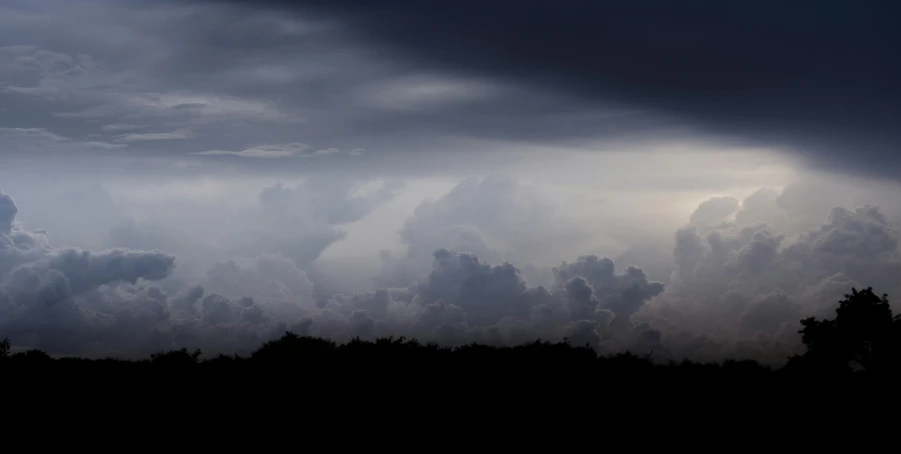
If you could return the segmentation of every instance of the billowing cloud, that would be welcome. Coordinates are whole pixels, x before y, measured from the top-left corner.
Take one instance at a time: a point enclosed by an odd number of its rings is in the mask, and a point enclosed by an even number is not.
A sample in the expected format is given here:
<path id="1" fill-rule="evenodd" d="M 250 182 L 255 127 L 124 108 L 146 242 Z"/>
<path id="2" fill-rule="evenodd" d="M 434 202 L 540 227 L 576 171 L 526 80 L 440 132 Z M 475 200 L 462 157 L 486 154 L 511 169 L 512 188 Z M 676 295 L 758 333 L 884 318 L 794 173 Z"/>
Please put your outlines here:
<path id="1" fill-rule="evenodd" d="M 76 303 L 76 299 L 103 286 L 121 284 L 133 285 L 139 282 L 163 279 L 171 273 L 175 263 L 175 257 L 161 252 L 116 249 L 97 252 L 51 248 L 43 231 L 29 232 L 14 224 L 9 230 L 0 232 L 0 311 L 3 315 L 0 322 L 0 330 L 27 343 L 56 350 L 68 348 L 81 342 L 89 342 L 93 317 Z M 16 206 L 5 193 L 0 198 L 5 204 L 7 214 L 16 214 Z"/>
<path id="2" fill-rule="evenodd" d="M 198 346 L 213 351 L 244 350 L 289 328 L 341 340 L 356 336 L 406 334 L 449 344 L 478 340 L 497 343 L 524 341 L 536 334 L 560 338 L 567 333 L 585 332 L 585 320 L 605 339 L 614 334 L 607 329 L 613 319 L 628 319 L 634 308 L 658 290 L 659 283 L 648 283 L 639 270 L 631 268 L 622 276 L 596 257 L 583 257 L 573 265 L 561 264 L 558 284 L 549 289 L 528 286 L 517 268 L 508 263 L 489 265 L 474 255 L 441 249 L 433 253 L 432 271 L 422 280 L 406 288 L 383 289 L 358 295 L 334 295 L 322 304 L 316 304 L 313 283 L 294 261 L 282 255 L 264 254 L 253 257 L 236 257 L 213 264 L 199 281 L 190 285 L 168 280 L 175 266 L 175 257 L 161 252 L 118 249 L 97 252 L 51 248 L 42 233 L 25 231 L 17 225 L 4 234 L 0 287 L 6 323 L 0 328 L 20 343 L 61 353 L 98 353 L 112 350 L 144 353 L 163 348 Z"/>
<path id="3" fill-rule="evenodd" d="M 616 274 L 614 264 L 612 260 L 595 256 L 584 256 L 572 263 L 564 262 L 553 270 L 558 286 L 564 283 L 568 286 L 572 285 L 573 279 L 582 278 L 579 287 L 586 288 L 589 284 L 602 309 L 608 309 L 621 320 L 626 320 L 647 301 L 663 292 L 664 288 L 663 283 L 650 281 L 642 270 L 634 266 L 627 267 L 624 274 Z M 595 307 L 591 307 L 590 312 L 594 311 Z"/>
<path id="4" fill-rule="evenodd" d="M 304 270 L 330 245 L 342 239 L 345 235 L 340 226 L 360 219 L 377 207 L 389 201 L 402 189 L 403 185 L 395 181 L 377 182 L 373 190 L 360 191 L 360 180 L 348 178 L 312 177 L 292 185 L 278 183 L 264 188 L 247 199 L 253 202 L 228 207 L 232 200 L 224 196 L 222 203 L 227 204 L 220 209 L 211 209 L 206 203 L 202 203 L 204 211 L 188 208 L 177 218 L 130 220 L 119 223 L 111 230 L 107 245 L 117 247 L 144 248 L 181 251 L 186 267 L 200 273 L 213 263 L 236 255 L 250 257 L 265 253 L 284 255 Z"/>
<path id="5" fill-rule="evenodd" d="M 679 354 L 709 358 L 746 355 L 778 364 L 799 347 L 799 320 L 806 316 L 831 317 L 839 299 L 853 286 L 873 286 L 893 295 L 901 291 L 896 278 L 901 274 L 901 251 L 898 247 L 899 224 L 891 220 L 876 206 L 865 205 L 852 209 L 837 207 L 824 212 L 818 226 L 803 230 L 798 227 L 807 223 L 807 207 L 787 205 L 784 200 L 802 188 L 794 187 L 784 191 L 762 190 L 747 196 L 733 220 L 702 229 L 689 225 L 676 232 L 674 254 L 676 266 L 668 289 L 636 314 L 637 319 L 645 321 L 663 332 L 663 342 Z M 702 204 L 696 213 L 708 210 L 710 204 Z"/>
<path id="6" fill-rule="evenodd" d="M 0 233 L 10 233 L 12 228 L 13 223 L 18 212 L 18 208 L 10 196 L 1 192 L 0 193 Z"/>
<path id="7" fill-rule="evenodd" d="M 528 272 L 502 257 L 503 238 L 485 235 L 476 252 L 439 247 L 429 252 L 427 264 L 404 285 L 380 286 L 362 293 L 324 293 L 291 250 L 231 249 L 196 263 L 191 273 L 178 272 L 183 259 L 154 250 L 118 249 L 95 251 L 51 247 L 46 231 L 28 231 L 15 218 L 19 210 L 8 195 L 2 196 L 6 224 L 0 258 L 0 301 L 6 322 L 0 329 L 18 343 L 64 353 L 143 354 L 165 348 L 201 348 L 210 353 L 245 352 L 287 330 L 344 341 L 355 337 L 406 336 L 447 345 L 476 342 L 507 346 L 538 339 L 567 340 L 608 353 L 627 349 L 640 353 L 654 352 L 655 359 L 747 357 L 778 365 L 799 348 L 798 321 L 805 316 L 830 316 L 839 298 L 852 286 L 873 285 L 892 294 L 900 290 L 896 278 L 901 273 L 898 222 L 873 205 L 827 210 L 817 227 L 802 229 L 812 214 L 785 199 L 801 189 L 752 191 L 737 207 L 727 197 L 700 204 L 689 223 L 675 233 L 671 257 L 675 270 L 670 279 L 652 280 L 638 265 L 619 266 L 609 258 L 586 253 L 548 268 L 549 275 Z M 554 209 L 539 197 L 530 209 L 528 199 L 514 196 L 521 186 L 512 179 L 467 180 L 447 197 L 426 202 L 403 228 L 404 235 L 430 237 L 423 226 L 440 227 L 438 220 L 475 222 L 474 231 L 500 234 L 519 220 L 537 222 Z M 348 197 L 346 182 L 311 180 L 297 186 L 270 186 L 259 198 L 256 210 L 282 212 L 294 206 L 302 217 L 282 224 L 298 226 L 317 218 L 326 227 L 352 221 L 369 212 L 373 203 L 389 199 L 395 188 L 384 184 Z M 455 191 L 485 184 L 493 189 L 465 199 Z M 487 200 L 485 216 L 476 216 L 478 203 L 468 212 L 462 208 L 479 198 Z M 406 244 L 428 250 L 430 239 Z M 185 244 L 168 242 L 168 247 L 190 252 Z M 493 255 L 496 260 L 481 259 L 477 252 Z M 431 210 L 435 219 L 419 218 Z"/>
<path id="8" fill-rule="evenodd" d="M 367 316 L 375 328 L 370 334 L 408 333 L 422 339 L 452 345 L 476 341 L 500 345 L 512 345 L 541 338 L 559 340 L 569 338 L 581 345 L 587 341 L 592 347 L 602 351 L 613 351 L 634 344 L 630 316 L 644 303 L 663 291 L 663 283 L 649 281 L 639 269 L 630 266 L 624 274 L 617 274 L 611 261 L 593 256 L 582 257 L 572 264 L 563 263 L 556 270 L 557 280 L 551 287 L 531 286 L 525 281 L 519 269 L 509 263 L 494 265 L 484 262 L 472 254 L 440 249 L 434 252 L 431 272 L 411 287 L 380 290 L 376 292 L 352 296 L 338 295 L 331 299 L 326 308 L 343 314 L 345 318 Z M 344 337 L 358 334 L 345 323 Z"/>
<path id="9" fill-rule="evenodd" d="M 713 226 L 725 221 L 732 215 L 739 211 L 740 205 L 739 200 L 734 197 L 716 197 L 704 201 L 690 217 L 690 224 L 698 226 Z"/>
<path id="10" fill-rule="evenodd" d="M 211 267 L 203 281 L 168 292 L 162 288 L 176 267 L 176 256 L 157 251 L 118 249 L 95 251 L 51 247 L 44 231 L 28 231 L 13 220 L 18 208 L 8 195 L 3 194 L 1 199 L 12 228 L 0 233 L 0 330 L 19 344 L 47 350 L 54 353 L 83 354 L 143 354 L 180 345 L 193 345 L 217 351 L 243 350 L 268 337 L 284 331 L 285 327 L 270 320 L 304 320 L 309 311 L 316 310 L 313 300 L 313 283 L 286 257 L 266 254 L 253 258 L 236 258 L 218 263 Z"/>
<path id="11" fill-rule="evenodd" d="M 535 186 L 524 184 L 512 176 L 495 174 L 486 177 L 465 179 L 440 198 L 423 201 L 407 219 L 400 233 L 401 242 L 407 249 L 405 256 L 396 257 L 388 253 L 383 253 L 385 267 L 375 280 L 382 286 L 408 285 L 421 276 L 431 261 L 433 252 L 439 248 L 471 253 L 491 263 L 507 261 L 523 264 L 549 264 L 568 255 L 565 251 L 572 251 L 590 243 L 594 235 L 588 226 L 581 225 L 564 213 Z M 545 283 L 550 283 L 550 268 L 530 273 L 533 280 L 539 279 L 538 274 L 546 274 Z"/>

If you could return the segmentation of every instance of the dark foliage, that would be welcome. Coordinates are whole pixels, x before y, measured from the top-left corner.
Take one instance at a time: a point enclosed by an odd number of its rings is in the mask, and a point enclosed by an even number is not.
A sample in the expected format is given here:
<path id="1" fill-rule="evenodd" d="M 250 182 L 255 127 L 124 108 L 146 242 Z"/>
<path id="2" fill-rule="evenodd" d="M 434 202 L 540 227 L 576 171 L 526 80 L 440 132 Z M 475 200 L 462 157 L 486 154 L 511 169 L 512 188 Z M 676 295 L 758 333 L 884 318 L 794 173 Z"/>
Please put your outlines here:
<path id="1" fill-rule="evenodd" d="M 814 371 L 822 373 L 847 373 L 853 371 L 862 371 L 875 374 L 897 373 L 901 368 L 901 315 L 894 316 L 888 302 L 887 295 L 877 296 L 870 287 L 861 291 L 852 288 L 852 294 L 846 294 L 836 310 L 836 317 L 832 320 L 817 320 L 811 317 L 800 320 L 803 328 L 800 332 L 807 349 L 804 355 L 791 358 L 785 369 Z"/>

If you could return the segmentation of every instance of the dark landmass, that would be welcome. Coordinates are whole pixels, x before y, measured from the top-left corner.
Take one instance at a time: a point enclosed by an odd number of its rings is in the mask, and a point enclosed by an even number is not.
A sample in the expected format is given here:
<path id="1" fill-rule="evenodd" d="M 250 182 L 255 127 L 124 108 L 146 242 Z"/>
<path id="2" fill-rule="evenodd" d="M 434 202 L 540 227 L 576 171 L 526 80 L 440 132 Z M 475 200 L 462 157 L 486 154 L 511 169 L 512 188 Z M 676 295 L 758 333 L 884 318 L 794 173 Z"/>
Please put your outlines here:
<path id="1" fill-rule="evenodd" d="M 8 341 L 0 344 L 0 381 L 6 413 L 35 425 L 49 418 L 69 424 L 98 425 L 97 414 L 117 428 L 167 424 L 175 431 L 202 431 L 218 445 L 232 449 L 239 444 L 258 443 L 262 434 L 323 438 L 344 447 L 396 435 L 411 443 L 416 437 L 481 446 L 486 437 L 508 446 L 529 446 L 531 451 L 565 433 L 572 437 L 597 436 L 645 448 L 656 443 L 672 447 L 687 442 L 696 431 L 736 440 L 782 440 L 786 437 L 815 438 L 825 444 L 828 428 L 841 419 L 840 437 L 874 443 L 876 433 L 894 433 L 867 424 L 893 409 L 901 362 L 901 316 L 893 316 L 885 295 L 853 290 L 839 305 L 834 320 L 803 319 L 801 333 L 808 350 L 775 370 L 748 360 L 727 360 L 715 363 L 677 362 L 657 363 L 647 354 L 624 353 L 599 357 L 592 348 L 540 341 L 513 347 L 494 347 L 476 344 L 447 348 L 403 338 L 341 343 L 287 332 L 282 338 L 265 343 L 250 355 L 203 358 L 202 353 L 185 349 L 157 353 L 143 360 L 53 358 L 38 349 L 10 354 Z M 247 430 L 247 421 L 260 429 Z"/>

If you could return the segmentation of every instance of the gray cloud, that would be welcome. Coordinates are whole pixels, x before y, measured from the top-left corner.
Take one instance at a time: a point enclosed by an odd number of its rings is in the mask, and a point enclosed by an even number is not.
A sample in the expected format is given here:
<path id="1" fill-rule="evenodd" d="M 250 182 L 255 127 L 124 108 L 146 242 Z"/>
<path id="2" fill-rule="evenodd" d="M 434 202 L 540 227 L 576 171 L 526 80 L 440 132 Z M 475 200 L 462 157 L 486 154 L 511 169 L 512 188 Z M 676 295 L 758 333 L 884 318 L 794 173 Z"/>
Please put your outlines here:
<path id="1" fill-rule="evenodd" d="M 140 251 L 117 249 L 98 252 L 82 251 L 74 249 L 63 249 L 55 251 L 47 260 L 45 264 L 48 268 L 59 271 L 65 275 L 73 292 L 79 293 L 106 283 L 119 281 L 135 283 L 139 278 L 153 281 L 162 279 L 168 276 L 174 265 L 175 257 L 159 251 Z"/>
<path id="2" fill-rule="evenodd" d="M 193 132 L 188 128 L 167 132 L 145 133 L 133 133 L 122 135 L 114 140 L 124 142 L 152 141 L 159 140 L 180 140 L 193 138 L 194 136 Z"/>
<path id="3" fill-rule="evenodd" d="M 779 364 L 799 347 L 799 320 L 806 316 L 831 317 L 842 295 L 852 286 L 870 285 L 892 294 L 900 292 L 896 277 L 901 273 L 901 252 L 898 248 L 898 222 L 884 215 L 881 209 L 869 204 L 850 209 L 839 207 L 822 211 L 818 226 L 804 229 L 810 223 L 807 205 L 786 204 L 788 198 L 809 190 L 810 186 L 804 183 L 780 191 L 760 190 L 747 197 L 732 221 L 705 228 L 688 226 L 677 231 L 674 252 L 676 267 L 667 290 L 634 316 L 662 332 L 663 343 L 675 354 L 708 358 L 744 355 Z M 702 204 L 696 213 L 704 213 L 710 205 Z"/>
<path id="4" fill-rule="evenodd" d="M 690 224 L 703 227 L 712 226 L 725 221 L 732 215 L 739 211 L 740 205 L 740 201 L 734 197 L 716 197 L 704 201 L 692 214 L 689 220 Z"/>
<path id="5" fill-rule="evenodd" d="M 616 105 L 592 105 L 577 98 L 440 70 L 417 69 L 355 40 L 344 27 L 331 21 L 261 9 L 187 2 L 148 2 L 138 7 L 111 2 L 84 0 L 77 5 L 59 0 L 42 0 L 3 6 L 0 41 L 0 103 L 17 106 L 14 116 L 0 111 L 0 122 L 16 128 L 39 128 L 71 140 L 65 147 L 88 141 L 117 157 L 185 156 L 204 161 L 204 165 L 227 165 L 248 168 L 312 173 L 319 169 L 406 171 L 414 168 L 443 173 L 461 167 L 480 170 L 490 159 L 478 150 L 461 151 L 460 141 L 477 141 L 472 147 L 498 147 L 494 140 L 557 143 L 608 135 L 671 136 L 679 122 L 652 113 Z M 313 143 L 317 151 L 292 153 L 279 144 Z M 63 155 L 66 148 L 47 149 L 33 143 L 24 145 L 32 153 Z M 244 158 L 284 157 L 290 154 L 318 159 L 295 161 Z"/>
<path id="6" fill-rule="evenodd" d="M 590 320 L 603 333 L 616 316 L 628 318 L 629 313 L 616 314 L 618 301 L 633 288 L 626 275 L 613 277 L 616 283 L 602 282 L 596 290 L 579 276 L 551 289 L 527 286 L 517 268 L 509 264 L 489 266 L 473 255 L 441 250 L 435 253 L 431 274 L 408 288 L 385 289 L 358 295 L 333 295 L 324 305 L 315 303 L 314 284 L 293 260 L 280 255 L 264 254 L 253 257 L 236 257 L 213 264 L 199 283 L 183 284 L 170 280 L 176 257 L 160 252 L 116 249 L 98 252 L 51 248 L 41 233 L 26 231 L 17 226 L 4 236 L 0 287 L 6 323 L 0 328 L 20 343 L 60 353 L 107 353 L 113 350 L 132 354 L 182 346 L 200 347 L 212 352 L 243 351 L 289 328 L 337 339 L 405 333 L 445 343 L 479 340 L 501 343 L 524 340 L 537 333 L 553 337 L 580 330 L 580 320 Z M 588 258 L 577 263 L 594 263 Z"/>
<path id="7" fill-rule="evenodd" d="M 286 257 L 263 255 L 253 259 L 238 258 L 217 264 L 210 269 L 203 284 L 191 284 L 170 293 L 153 281 L 165 284 L 175 268 L 175 256 L 161 252 L 120 249 L 85 251 L 70 248 L 56 249 L 50 246 L 43 231 L 26 231 L 16 222 L 9 231 L 0 234 L 0 331 L 20 344 L 56 353 L 79 354 L 145 354 L 161 349 L 193 344 L 214 351 L 244 350 L 285 330 L 283 325 L 269 323 L 270 316 L 285 320 L 313 309 L 312 282 Z M 13 200 L 4 194 L 3 198 L 16 212 Z M 257 299 L 241 296 L 243 292 L 253 292 Z M 224 293 L 207 293 L 204 287 Z"/>
<path id="8" fill-rule="evenodd" d="M 258 2 L 146 2 L 138 6 L 98 0 L 40 0 L 3 5 L 0 25 L 0 104 L 13 107 L 0 112 L 2 128 L 45 131 L 45 137 L 1 138 L 5 153 L 81 161 L 88 156 L 139 161 L 133 168 L 148 172 L 145 160 L 193 162 L 194 166 L 292 174 L 334 171 L 416 173 L 480 172 L 526 158 L 524 150 L 499 155 L 496 151 L 516 144 L 568 146 L 601 151 L 617 149 L 652 150 L 662 143 L 720 142 L 719 150 L 749 142 L 777 150 L 792 148 L 831 168 L 887 172 L 895 137 L 892 83 L 897 69 L 891 59 L 877 58 L 882 48 L 890 56 L 894 28 L 881 26 L 891 5 L 848 7 L 848 14 L 833 14 L 822 8 L 809 8 L 824 26 L 801 33 L 810 16 L 776 4 L 735 5 L 781 38 L 777 41 L 737 23 L 722 5 L 704 2 L 690 19 L 668 5 L 647 9 L 610 3 L 559 6 L 547 1 L 512 8 L 443 2 L 433 9 L 404 2 L 391 2 L 400 13 L 383 18 L 368 5 L 349 3 L 293 2 L 297 15 L 271 9 Z M 278 146 L 300 142 L 315 145 L 314 160 L 274 159 L 290 152 Z M 870 24 L 864 33 L 830 33 L 846 21 L 851 25 Z M 695 175 L 666 175 L 682 187 L 700 183 Z M 668 24 L 668 33 L 634 33 L 652 23 Z M 584 55 L 608 55 L 603 66 Z M 785 41 L 806 51 L 788 54 Z M 849 149 L 866 158 L 843 159 Z M 848 43 L 835 43 L 835 36 L 852 36 Z M 713 39 L 696 41 L 700 29 Z M 466 21 L 447 21 L 464 14 Z M 512 74 L 509 68 L 530 68 Z"/>
<path id="9" fill-rule="evenodd" d="M 559 340 L 567 337 L 580 344 L 588 343 L 599 351 L 614 351 L 636 345 L 629 318 L 642 304 L 663 291 L 663 283 L 648 281 L 639 268 L 629 267 L 625 274 L 616 274 L 611 261 L 591 256 L 582 257 L 572 264 L 563 263 L 557 270 L 557 282 L 549 288 L 528 286 L 519 269 L 508 263 L 493 265 L 484 262 L 472 254 L 439 249 L 434 254 L 430 273 L 412 286 L 401 289 L 385 289 L 355 296 L 335 295 L 325 308 L 345 316 L 344 332 L 338 331 L 332 323 L 330 333 L 347 338 L 358 333 L 346 322 L 353 313 L 358 318 L 365 314 L 374 328 L 369 334 L 409 333 L 421 339 L 452 345 L 476 341 L 500 345 L 511 345 L 541 338 Z M 315 329 L 319 322 L 314 319 L 312 325 Z"/>
<path id="10" fill-rule="evenodd" d="M 112 229 L 105 245 L 115 247 L 144 248 L 180 251 L 186 276 L 196 277 L 215 262 L 227 259 L 232 256 L 254 256 L 264 253 L 285 255 L 302 269 L 308 269 L 327 247 L 345 237 L 340 225 L 357 221 L 379 206 L 393 199 L 404 185 L 396 181 L 378 182 L 371 191 L 361 191 L 360 180 L 332 176 L 307 178 L 294 185 L 277 184 L 263 188 L 255 197 L 246 197 L 251 203 L 238 204 L 227 196 L 222 197 L 223 207 L 177 205 L 167 201 L 162 207 L 165 217 L 118 222 Z M 171 217 L 172 209 L 184 210 L 176 218 Z"/>
<path id="11" fill-rule="evenodd" d="M 558 286 L 565 282 L 567 287 L 577 283 L 572 280 L 581 277 L 583 281 L 578 281 L 578 286 L 584 293 L 589 284 L 593 290 L 594 295 L 600 303 L 600 308 L 609 310 L 621 320 L 626 320 L 647 301 L 663 292 L 664 288 L 663 283 L 650 281 L 642 270 L 634 266 L 627 267 L 624 274 L 616 274 L 613 261 L 606 258 L 601 259 L 596 256 L 584 256 L 572 263 L 564 262 L 553 270 Z M 590 312 L 594 311 L 596 307 L 590 307 Z"/>
<path id="12" fill-rule="evenodd" d="M 80 342 L 89 342 L 90 328 L 93 318 L 74 302 L 81 296 L 106 285 L 133 284 L 143 280 L 161 280 L 171 273 L 175 260 L 174 256 L 155 251 L 111 250 L 94 252 L 71 249 L 52 249 L 42 231 L 29 232 L 14 224 L 8 232 L 0 232 L 0 310 L 3 314 L 0 330 L 24 343 L 55 350 L 68 349 Z M 4 194 L 3 198 L 13 209 L 9 213 L 15 213 L 15 204 Z"/>
<path id="13" fill-rule="evenodd" d="M 564 213 L 535 186 L 524 184 L 510 175 L 492 175 L 482 178 L 469 178 L 461 182 L 449 192 L 437 199 L 423 201 L 406 221 L 400 232 L 401 242 L 408 248 L 405 256 L 397 257 L 383 252 L 385 267 L 375 280 L 379 285 L 408 285 L 422 274 L 432 260 L 432 253 L 439 248 L 473 253 L 484 260 L 495 263 L 506 261 L 527 264 L 547 264 L 570 255 L 566 251 L 573 251 L 590 243 L 594 235 L 588 226 L 581 225 Z M 537 281 L 542 273 L 546 275 L 545 284 L 550 283 L 550 269 L 536 270 L 529 277 Z"/>
<path id="14" fill-rule="evenodd" d="M 311 148 L 311 146 L 301 143 L 290 143 L 292 144 L 270 145 L 265 145 L 249 148 L 239 151 L 210 150 L 190 153 L 196 155 L 205 155 L 209 156 L 222 155 L 229 155 L 252 158 L 283 158 L 297 155 Z"/>
<path id="15" fill-rule="evenodd" d="M 1 192 L 0 193 L 0 233 L 10 233 L 12 228 L 13 223 L 18 212 L 18 208 L 10 196 Z"/>
<path id="16" fill-rule="evenodd" d="M 418 2 L 402 0 L 374 3 L 362 1 L 327 2 L 316 0 L 251 2 L 242 0 L 213 0 L 219 4 L 239 4 L 251 9 L 265 5 L 339 23 L 352 35 L 413 68 L 449 72 L 511 84 L 525 84 L 533 89 L 568 93 L 596 103 L 620 102 L 634 108 L 677 115 L 694 127 L 707 133 L 731 135 L 736 139 L 795 149 L 813 165 L 895 178 L 899 162 L 894 151 L 898 147 L 899 93 L 895 82 L 901 75 L 901 65 L 889 56 L 901 52 L 898 29 L 889 18 L 897 16 L 898 4 L 886 1 L 826 5 L 811 0 L 790 5 L 778 1 L 695 1 L 690 7 L 659 0 L 628 2 L 602 1 L 561 4 L 549 1 L 480 3 L 472 1 Z"/>
<path id="17" fill-rule="evenodd" d="M 901 271 L 901 253 L 898 249 L 898 221 L 873 205 L 826 210 L 816 227 L 803 229 L 812 215 L 803 205 L 788 201 L 810 191 L 801 183 L 783 190 L 752 191 L 737 207 L 718 198 L 700 205 L 690 219 L 712 219 L 716 222 L 689 224 L 675 233 L 671 259 L 676 270 L 667 282 L 656 282 L 637 266 L 618 267 L 609 259 L 587 253 L 542 272 L 528 273 L 503 258 L 490 262 L 473 253 L 437 248 L 411 283 L 357 293 L 329 293 L 291 256 L 258 248 L 224 250 L 215 255 L 202 248 L 192 253 L 207 259 L 195 263 L 191 272 L 180 271 L 191 241 L 163 243 L 179 252 L 179 259 L 161 252 L 133 250 L 89 251 L 51 248 L 46 232 L 25 230 L 18 221 L 11 222 L 0 249 L 0 302 L 9 322 L 0 328 L 18 343 L 64 353 L 143 354 L 166 348 L 201 348 L 210 354 L 245 352 L 289 329 L 342 341 L 350 338 L 405 335 L 449 345 L 476 341 L 499 345 L 521 343 L 539 338 L 587 344 L 601 352 L 654 350 L 656 359 L 749 357 L 777 365 L 799 347 L 798 320 L 807 315 L 830 316 L 837 300 L 853 285 L 871 284 L 892 294 L 899 290 L 896 278 Z M 415 224 L 432 227 L 464 220 L 479 231 L 500 233 L 519 222 L 535 221 L 554 212 L 552 203 L 515 194 L 532 194 L 513 179 L 470 179 L 444 198 L 428 201 L 403 228 L 409 236 L 421 231 Z M 347 182 L 310 180 L 297 186 L 269 186 L 254 209 L 279 211 L 298 206 L 303 216 L 284 225 L 303 225 L 317 218 L 326 226 L 358 219 L 395 190 L 389 183 L 350 197 Z M 478 246 L 498 259 L 502 237 L 487 236 Z M 477 200 L 487 201 L 485 215 L 479 215 Z M 414 243 L 427 251 L 430 240 Z M 780 219 L 780 228 L 767 224 Z"/>
<path id="18" fill-rule="evenodd" d="M 852 174 L 895 176 L 897 99 L 894 28 L 885 27 L 894 7 L 878 3 L 835 10 L 778 5 L 702 2 L 686 9 L 651 2 L 590 4 L 430 2 L 395 1 L 385 11 L 360 2 L 293 2 L 296 15 L 269 8 L 279 2 L 140 2 L 38 0 L 0 5 L 0 181 L 0 331 L 18 343 L 65 352 L 146 353 L 165 348 L 204 348 L 208 353 L 244 351 L 287 329 L 339 339 L 405 334 L 446 343 L 481 341 L 499 344 L 566 337 L 604 351 L 653 349 L 659 358 L 745 356 L 777 362 L 797 346 L 796 322 L 803 315 L 831 316 L 834 301 L 852 285 L 872 285 L 891 294 L 898 293 L 900 207 L 895 186 Z M 837 173 L 808 175 L 793 163 L 770 153 L 788 148 Z"/>

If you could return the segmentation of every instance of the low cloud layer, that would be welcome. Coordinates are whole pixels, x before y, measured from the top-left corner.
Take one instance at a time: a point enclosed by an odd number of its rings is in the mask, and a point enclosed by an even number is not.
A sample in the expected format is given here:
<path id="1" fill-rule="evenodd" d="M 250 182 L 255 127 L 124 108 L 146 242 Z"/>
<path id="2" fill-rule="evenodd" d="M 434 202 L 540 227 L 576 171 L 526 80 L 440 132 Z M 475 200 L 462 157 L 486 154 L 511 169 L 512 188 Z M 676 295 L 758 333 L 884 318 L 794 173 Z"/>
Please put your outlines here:
<path id="1" fill-rule="evenodd" d="M 324 293 L 304 267 L 307 258 L 261 249 L 209 260 L 189 273 L 180 272 L 182 254 L 191 249 L 166 254 L 153 247 L 93 251 L 53 247 L 47 231 L 26 229 L 17 219 L 20 209 L 9 195 L 0 194 L 0 315 L 0 332 L 22 346 L 41 348 L 56 354 L 139 355 L 171 348 L 200 348 L 209 354 L 246 352 L 288 330 L 345 341 L 353 337 L 406 336 L 448 345 L 475 342 L 506 346 L 541 338 L 589 345 L 603 353 L 627 350 L 653 354 L 654 359 L 696 359 L 751 358 L 778 365 L 799 348 L 798 321 L 805 316 L 830 317 L 839 298 L 853 286 L 872 286 L 891 295 L 901 292 L 896 278 L 901 272 L 898 219 L 895 206 L 860 205 L 817 212 L 796 200 L 818 186 L 804 180 L 784 189 L 761 189 L 742 199 L 719 195 L 701 203 L 672 237 L 672 276 L 650 278 L 639 263 L 627 265 L 595 254 L 576 254 L 571 260 L 540 261 L 541 250 L 518 263 L 507 259 L 512 250 L 524 258 L 528 247 L 504 248 L 541 238 L 540 231 L 568 221 L 551 202 L 528 196 L 531 187 L 507 176 L 465 180 L 444 196 L 423 202 L 398 233 L 411 253 L 385 262 L 372 290 L 359 293 Z M 357 219 L 394 193 L 391 185 L 379 186 L 347 199 L 343 184 L 315 186 L 270 186 L 259 199 L 259 209 L 323 217 L 326 226 Z M 379 281 L 398 276 L 396 267 L 403 263 L 406 283 L 385 285 Z M 315 207 L 345 201 L 318 215 Z M 534 231 L 514 227 L 533 222 Z M 320 188 L 315 198 L 303 188 Z M 503 238 L 505 230 L 519 234 Z M 470 236 L 449 234 L 466 230 Z M 340 272 L 329 281 L 340 281 Z"/>

